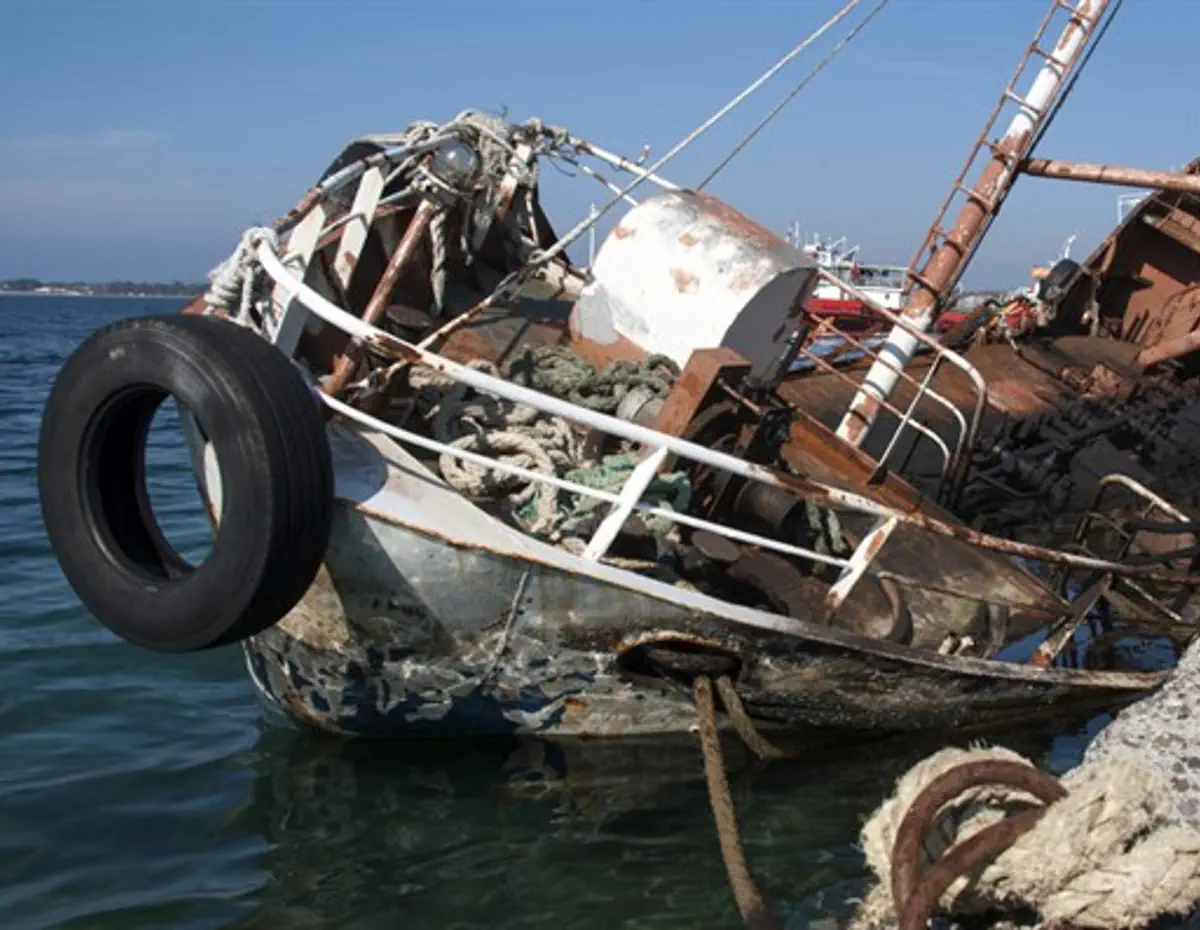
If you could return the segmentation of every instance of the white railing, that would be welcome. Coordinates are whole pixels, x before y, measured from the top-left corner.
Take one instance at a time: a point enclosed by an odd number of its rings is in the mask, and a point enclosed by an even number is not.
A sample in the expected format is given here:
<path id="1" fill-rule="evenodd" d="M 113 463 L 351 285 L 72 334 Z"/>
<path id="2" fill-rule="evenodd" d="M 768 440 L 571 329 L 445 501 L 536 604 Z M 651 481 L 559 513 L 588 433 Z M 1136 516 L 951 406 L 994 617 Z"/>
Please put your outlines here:
<path id="1" fill-rule="evenodd" d="M 654 467 L 638 468 L 616 495 L 459 448 L 385 422 L 321 392 L 317 395 L 329 408 L 372 429 L 412 445 L 609 503 L 614 507 L 587 548 L 588 559 L 599 559 L 607 548 L 606 537 L 636 511 L 768 549 L 843 569 L 843 576 L 826 601 L 827 610 L 835 610 L 850 591 L 851 582 L 866 572 L 899 584 L 977 600 L 982 594 L 950 584 L 929 585 L 894 571 L 875 569 L 870 565 L 887 535 L 899 524 L 908 524 L 982 548 L 1045 562 L 1154 577 L 1156 572 L 1086 556 L 1025 544 L 986 534 L 913 511 L 900 511 L 853 492 L 807 478 L 788 475 L 613 416 L 603 414 L 468 367 L 392 335 L 348 313 L 304 283 L 286 267 L 268 241 L 260 239 L 255 250 L 264 271 L 288 297 L 286 315 L 312 313 L 375 351 L 407 363 L 422 364 L 474 389 L 615 435 L 648 448 L 651 461 L 670 454 L 794 493 L 831 508 L 854 511 L 880 518 L 882 531 L 868 534 L 849 559 L 836 558 L 802 547 L 639 502 L 653 475 Z M 293 331 L 302 327 L 302 322 L 281 327 Z M 946 352 L 947 360 L 954 362 L 954 353 Z"/>
<path id="2" fill-rule="evenodd" d="M 889 370 L 916 390 L 906 410 L 902 411 L 886 399 L 880 402 L 882 408 L 900 419 L 888 443 L 876 464 L 877 471 L 885 467 L 905 429 L 911 429 L 930 439 L 943 455 L 943 468 L 938 487 L 939 494 L 953 503 L 957 498 L 987 403 L 987 386 L 981 372 L 964 357 L 913 325 L 900 314 L 882 306 L 867 293 L 824 269 L 817 268 L 819 277 L 859 301 L 880 319 L 909 334 L 935 356 L 923 380 L 918 381 L 897 362 L 878 349 L 826 318 L 820 320 L 807 342 L 811 345 L 818 337 L 835 336 Z M 959 406 L 932 388 L 937 371 L 944 361 L 966 374 L 976 393 L 969 422 Z M 917 406 L 926 398 L 943 407 L 958 429 L 952 453 L 937 432 L 916 420 Z M 806 346 L 801 346 L 797 355 L 858 389 L 858 382 Z"/>
<path id="3" fill-rule="evenodd" d="M 299 304 L 366 345 L 400 359 L 423 364 L 473 388 L 645 445 L 653 450 L 626 481 L 619 493 L 611 493 L 450 445 L 382 421 L 320 391 L 321 400 L 338 413 L 406 443 L 519 477 L 615 505 L 587 546 L 584 557 L 594 561 L 602 557 L 629 516 L 636 511 L 698 529 L 706 529 L 735 540 L 844 569 L 851 568 L 851 561 L 665 509 L 641 504 L 640 499 L 666 456 L 671 453 L 752 479 L 780 485 L 779 479 L 765 477 L 760 467 L 689 442 L 526 388 L 462 365 L 394 337 L 338 307 L 291 274 L 267 242 L 261 242 L 256 251 L 264 269 L 278 287 L 291 295 L 286 313 L 300 313 Z M 298 329 L 294 325 L 281 326 L 281 331 Z"/>
<path id="4" fill-rule="evenodd" d="M 1088 510 L 1080 520 L 1074 534 L 1074 543 L 1082 551 L 1088 551 L 1088 539 L 1097 522 L 1101 524 L 1121 540 L 1117 557 L 1126 559 L 1137 542 L 1140 532 L 1127 530 L 1121 520 L 1115 519 L 1101 509 L 1101 501 L 1112 488 L 1121 489 L 1140 499 L 1143 504 L 1138 514 L 1137 520 L 1148 521 L 1157 513 L 1182 526 L 1192 527 L 1195 521 L 1181 510 L 1131 477 L 1120 473 L 1112 473 L 1100 479 Z M 1177 598 L 1177 604 L 1169 606 L 1158 596 L 1130 579 L 1124 579 L 1122 583 L 1154 610 L 1174 624 L 1186 625 L 1187 621 L 1179 612 L 1181 601 L 1191 597 L 1197 588 L 1195 582 L 1183 585 L 1184 598 Z M 1069 569 L 1060 577 L 1060 584 L 1066 588 L 1071 577 Z M 1194 539 L 1197 534 L 1188 532 Z M 1146 535 L 1155 535 L 1151 530 Z"/>

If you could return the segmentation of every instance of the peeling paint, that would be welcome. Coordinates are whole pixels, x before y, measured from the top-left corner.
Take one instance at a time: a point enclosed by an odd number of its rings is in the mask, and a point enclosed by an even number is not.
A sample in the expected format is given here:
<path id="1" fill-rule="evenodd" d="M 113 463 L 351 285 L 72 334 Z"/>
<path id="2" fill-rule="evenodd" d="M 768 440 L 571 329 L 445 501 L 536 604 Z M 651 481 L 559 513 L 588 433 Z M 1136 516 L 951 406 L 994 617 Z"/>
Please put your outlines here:
<path id="1" fill-rule="evenodd" d="M 695 274 L 679 268 L 675 268 L 670 271 L 676 287 L 682 294 L 695 293 L 699 287 L 699 278 Z"/>

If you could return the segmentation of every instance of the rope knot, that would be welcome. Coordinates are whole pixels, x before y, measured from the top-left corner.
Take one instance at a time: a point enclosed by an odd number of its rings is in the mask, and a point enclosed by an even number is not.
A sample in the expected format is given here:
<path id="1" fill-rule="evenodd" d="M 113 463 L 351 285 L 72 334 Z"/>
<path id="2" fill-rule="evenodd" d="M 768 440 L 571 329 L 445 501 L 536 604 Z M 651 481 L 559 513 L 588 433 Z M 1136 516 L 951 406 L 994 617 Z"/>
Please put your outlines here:
<path id="1" fill-rule="evenodd" d="M 248 313 L 259 268 L 256 250 L 264 241 L 277 253 L 279 246 L 278 237 L 275 231 L 267 227 L 251 227 L 245 231 L 231 255 L 209 272 L 210 287 L 205 297 L 206 305 L 215 310 L 222 310 L 243 321 Z"/>

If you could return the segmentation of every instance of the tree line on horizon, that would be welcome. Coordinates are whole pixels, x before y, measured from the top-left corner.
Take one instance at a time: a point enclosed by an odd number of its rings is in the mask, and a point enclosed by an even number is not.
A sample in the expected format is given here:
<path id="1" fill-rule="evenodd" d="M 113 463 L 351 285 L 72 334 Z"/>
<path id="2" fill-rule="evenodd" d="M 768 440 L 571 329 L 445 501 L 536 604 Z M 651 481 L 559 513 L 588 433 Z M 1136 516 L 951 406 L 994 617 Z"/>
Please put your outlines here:
<path id="1" fill-rule="evenodd" d="M 34 278 L 16 278 L 0 280 L 0 292 L 21 292 L 36 291 L 44 288 L 70 291 L 76 293 L 94 295 L 113 295 L 117 296 L 135 294 L 165 296 L 189 296 L 202 293 L 208 288 L 206 283 L 162 282 L 138 282 L 123 280 L 98 283 L 46 281 Z"/>

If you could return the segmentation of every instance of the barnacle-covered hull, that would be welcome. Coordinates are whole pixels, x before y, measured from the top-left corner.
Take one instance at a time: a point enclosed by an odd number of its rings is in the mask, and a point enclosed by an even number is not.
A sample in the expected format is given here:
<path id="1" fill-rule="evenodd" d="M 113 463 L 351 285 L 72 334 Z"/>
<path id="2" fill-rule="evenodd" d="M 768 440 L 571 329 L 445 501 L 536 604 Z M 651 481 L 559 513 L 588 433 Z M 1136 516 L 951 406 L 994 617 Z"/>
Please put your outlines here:
<path id="1" fill-rule="evenodd" d="M 415 462 L 386 438 L 339 426 L 334 430 L 339 502 L 327 565 L 302 601 L 280 624 L 244 643 L 251 676 L 264 697 L 297 723 L 336 733 L 398 737 L 531 735 L 549 738 L 634 738 L 688 733 L 696 720 L 689 684 L 696 674 L 729 675 L 756 723 L 779 739 L 810 739 L 815 728 L 870 734 L 1004 726 L 1074 709 L 1117 706 L 1146 692 L 1162 680 L 1154 674 L 1055 669 L 924 652 L 734 605 L 605 565 L 586 566 L 552 546 L 535 545 L 475 510 L 451 489 L 416 475 Z"/>

